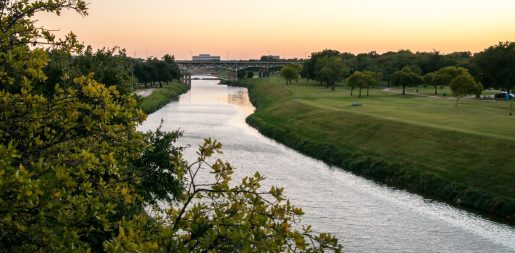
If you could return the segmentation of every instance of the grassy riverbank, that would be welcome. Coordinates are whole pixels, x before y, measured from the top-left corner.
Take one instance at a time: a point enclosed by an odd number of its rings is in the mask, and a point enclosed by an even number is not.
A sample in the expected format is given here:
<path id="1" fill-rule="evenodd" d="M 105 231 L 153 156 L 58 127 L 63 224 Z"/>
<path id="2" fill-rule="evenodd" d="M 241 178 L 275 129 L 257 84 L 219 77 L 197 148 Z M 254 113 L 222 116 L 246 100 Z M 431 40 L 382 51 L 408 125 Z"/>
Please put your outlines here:
<path id="1" fill-rule="evenodd" d="M 286 85 L 278 78 L 265 79 L 246 79 L 240 84 L 249 87 L 251 99 L 257 107 L 257 112 L 248 118 L 247 122 L 264 134 L 301 152 L 329 163 L 388 184 L 448 201 L 456 205 L 477 210 L 505 219 L 512 224 L 515 220 L 515 117 L 509 117 L 507 103 L 465 100 L 455 109 L 453 99 L 410 96 L 384 92 L 379 89 L 371 90 L 371 96 L 364 98 L 350 97 L 350 91 L 339 86 L 334 93 L 314 83 L 299 82 L 293 85 Z M 361 102 L 364 106 L 352 107 L 352 102 Z"/>
<path id="2" fill-rule="evenodd" d="M 167 85 L 162 88 L 157 88 L 153 91 L 151 95 L 142 98 L 140 106 L 143 111 L 148 114 L 152 113 L 158 110 L 180 95 L 186 93 L 190 89 L 190 85 L 179 83 L 173 83 L 168 85 Z"/>

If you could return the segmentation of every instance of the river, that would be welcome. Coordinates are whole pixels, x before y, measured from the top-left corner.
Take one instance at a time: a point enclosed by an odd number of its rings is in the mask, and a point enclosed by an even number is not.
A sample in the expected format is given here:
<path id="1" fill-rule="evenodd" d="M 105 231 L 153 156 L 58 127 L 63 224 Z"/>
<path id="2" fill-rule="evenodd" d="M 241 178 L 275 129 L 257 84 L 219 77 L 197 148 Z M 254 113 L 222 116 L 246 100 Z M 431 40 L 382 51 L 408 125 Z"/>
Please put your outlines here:
<path id="1" fill-rule="evenodd" d="M 310 158 L 265 137 L 245 123 L 245 118 L 253 112 L 254 108 L 249 101 L 247 89 L 220 85 L 215 80 L 193 80 L 191 90 L 160 110 L 150 115 L 139 130 L 155 130 L 163 118 L 163 130 L 173 131 L 179 128 L 184 131 L 184 136 L 180 141 L 181 145 L 191 144 L 185 153 L 188 160 L 194 160 L 196 148 L 208 136 L 223 142 L 223 159 L 229 161 L 236 169 L 236 178 L 253 174 L 258 171 L 267 178 L 265 186 L 277 185 L 285 188 L 286 195 L 296 205 L 303 208 L 305 215 L 302 223 L 311 224 L 316 231 L 329 232 L 337 236 L 346 252 L 515 252 L 515 228 L 487 220 L 478 216 L 436 201 L 432 201 L 415 194 L 381 185 Z"/>

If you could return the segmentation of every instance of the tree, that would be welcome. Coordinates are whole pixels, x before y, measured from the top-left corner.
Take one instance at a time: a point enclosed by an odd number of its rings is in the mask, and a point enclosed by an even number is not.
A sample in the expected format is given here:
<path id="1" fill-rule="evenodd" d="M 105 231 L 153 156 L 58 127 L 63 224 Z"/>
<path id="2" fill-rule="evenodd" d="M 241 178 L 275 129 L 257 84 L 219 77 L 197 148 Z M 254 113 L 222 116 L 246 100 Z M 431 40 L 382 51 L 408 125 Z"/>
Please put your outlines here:
<path id="1" fill-rule="evenodd" d="M 498 45 L 492 46 L 479 53 L 475 54 L 473 58 L 473 65 L 477 70 L 479 79 L 489 87 L 504 89 L 509 93 L 513 88 L 515 84 L 515 42 L 500 42 Z"/>
<path id="2" fill-rule="evenodd" d="M 509 95 L 514 88 L 515 82 L 515 42 L 500 42 L 498 45 L 492 46 L 477 54 L 473 58 L 472 63 L 477 72 L 477 75 L 480 81 L 489 87 L 504 89 Z M 510 115 L 512 115 L 513 105 L 513 100 L 512 98 L 510 108 Z"/>
<path id="3" fill-rule="evenodd" d="M 456 98 L 456 102 L 455 107 L 457 107 L 459 102 L 459 99 L 465 95 L 474 94 L 477 96 L 481 94 L 483 90 L 483 86 L 479 83 L 475 81 L 475 80 L 470 74 L 466 73 L 462 73 L 455 78 L 450 82 L 449 86 L 453 93 L 453 96 L 457 97 Z"/>
<path id="4" fill-rule="evenodd" d="M 348 69 L 343 62 L 343 60 L 338 56 L 325 56 L 318 60 L 315 66 L 316 74 L 316 79 L 322 82 L 326 82 L 326 88 L 331 87 L 334 92 L 336 82 L 340 81 L 343 77 L 347 75 Z"/>
<path id="5" fill-rule="evenodd" d="M 392 76 L 392 83 L 395 85 L 399 85 L 403 87 L 403 90 L 402 95 L 406 95 L 405 91 L 406 87 L 411 86 L 415 86 L 420 84 L 423 83 L 423 78 L 417 73 L 416 72 L 413 67 L 404 67 L 402 70 L 394 72 Z"/>
<path id="6" fill-rule="evenodd" d="M 352 92 L 355 87 L 359 87 L 359 96 L 357 97 L 361 98 L 362 90 L 363 88 L 367 88 L 367 97 L 368 95 L 368 88 L 372 86 L 377 84 L 380 80 L 380 74 L 375 72 L 365 71 L 366 72 L 355 71 L 353 74 L 346 79 L 347 85 L 351 87 L 351 95 L 352 97 Z"/>
<path id="7" fill-rule="evenodd" d="M 292 65 L 287 65 L 283 67 L 280 72 L 280 76 L 285 79 L 287 84 L 291 84 L 292 80 L 298 80 L 299 78 L 299 72 L 298 68 L 297 68 Z"/>
<path id="8" fill-rule="evenodd" d="M 243 70 L 238 70 L 237 73 L 237 77 L 238 79 L 242 79 L 246 78 L 247 74 L 247 71 Z"/>
<path id="9" fill-rule="evenodd" d="M 164 62 L 168 65 L 167 68 L 170 73 L 172 80 L 175 79 L 180 79 L 182 75 L 182 74 L 178 66 L 175 61 L 175 57 L 173 55 L 167 54 L 163 56 L 163 58 Z"/>
<path id="10" fill-rule="evenodd" d="M 367 87 L 366 85 L 367 91 L 367 96 L 369 96 L 369 90 L 370 88 L 380 84 L 381 80 L 382 80 L 383 76 L 380 72 L 366 71 L 362 72 L 366 75 L 367 79 Z"/>
<path id="11" fill-rule="evenodd" d="M 439 87 L 448 86 L 452 80 L 459 76 L 463 74 L 469 74 L 468 70 L 464 68 L 460 67 L 451 66 L 442 68 L 435 72 L 429 73 L 424 76 L 424 81 L 428 84 L 434 86 L 435 91 L 435 95 L 437 95 L 437 88 Z"/>
<path id="12" fill-rule="evenodd" d="M 273 188 L 263 192 L 260 187 L 263 177 L 258 174 L 244 179 L 241 184 L 232 184 L 230 177 L 233 170 L 230 164 L 218 160 L 208 164 L 208 158 L 220 152 L 221 144 L 208 139 L 199 147 L 197 163 L 188 164 L 183 160 L 182 148 L 173 146 L 180 134 L 157 131 L 144 134 L 136 130 L 145 118 L 134 95 L 122 92 L 115 86 L 108 87 L 96 81 L 94 74 L 75 77 L 66 88 L 57 82 L 53 86 L 52 96 L 47 96 L 33 86 L 37 82 L 43 82 L 48 77 L 43 68 L 48 64 L 48 54 L 38 43 L 48 45 L 65 52 L 79 46 L 72 37 L 59 42 L 48 31 L 35 27 L 31 17 L 38 12 L 58 13 L 65 9 L 74 9 L 84 14 L 86 6 L 85 2 L 72 0 L 22 1 L 3 1 L 0 7 L 0 25 L 4 32 L 0 34 L 0 165 L 0 248 L 7 252 L 134 252 L 151 251 L 160 252 L 223 251 L 268 251 L 283 252 L 291 249 L 305 251 L 340 250 L 336 238 L 326 234 L 314 236 L 309 227 L 301 228 L 296 224 L 303 211 L 291 205 L 284 197 L 280 188 Z M 197 184 L 195 178 L 197 172 L 206 169 L 214 178 L 212 184 Z M 165 210 L 154 203 L 158 202 L 170 206 Z M 194 205 L 191 200 L 197 197 L 201 198 Z"/>
<path id="13" fill-rule="evenodd" d="M 339 56 L 340 52 L 336 50 L 333 50 L 327 49 L 320 52 L 313 53 L 312 52 L 311 57 L 308 61 L 304 62 L 303 66 L 304 74 L 307 79 L 312 79 L 313 81 L 316 77 L 316 69 L 317 61 L 322 58 L 324 57 Z"/>

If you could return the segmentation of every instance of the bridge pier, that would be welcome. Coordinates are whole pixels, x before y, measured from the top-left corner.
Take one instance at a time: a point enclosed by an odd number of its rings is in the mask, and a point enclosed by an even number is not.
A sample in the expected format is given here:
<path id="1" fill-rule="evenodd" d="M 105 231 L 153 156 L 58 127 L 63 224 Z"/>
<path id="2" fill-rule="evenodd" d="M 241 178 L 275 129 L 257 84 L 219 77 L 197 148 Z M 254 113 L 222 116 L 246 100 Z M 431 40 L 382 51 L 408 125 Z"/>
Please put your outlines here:
<path id="1" fill-rule="evenodd" d="M 190 74 L 183 74 L 180 80 L 180 82 L 184 83 L 185 84 L 191 84 L 191 81 L 192 79 Z"/>

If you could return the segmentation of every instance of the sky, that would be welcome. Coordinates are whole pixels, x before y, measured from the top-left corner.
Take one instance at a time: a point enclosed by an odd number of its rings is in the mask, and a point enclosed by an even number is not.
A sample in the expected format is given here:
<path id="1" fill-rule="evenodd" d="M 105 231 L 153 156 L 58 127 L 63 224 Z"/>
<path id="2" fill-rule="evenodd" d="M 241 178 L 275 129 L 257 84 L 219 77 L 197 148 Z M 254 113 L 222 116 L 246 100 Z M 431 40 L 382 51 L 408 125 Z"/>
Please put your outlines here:
<path id="1" fill-rule="evenodd" d="M 478 52 L 501 41 L 515 41 L 515 0 L 509 0 L 145 0 L 89 0 L 89 15 L 84 17 L 72 12 L 65 12 L 60 17 L 45 14 L 37 17 L 39 24 L 49 29 L 58 29 L 57 35 L 73 31 L 82 42 L 95 48 L 119 46 L 126 49 L 130 56 L 142 58 L 153 56 L 160 57 L 167 53 L 175 55 L 177 59 L 188 59 L 200 53 L 219 55 L 224 59 L 255 59 L 265 55 L 279 55 L 283 58 L 303 58 L 311 53 L 328 48 L 343 52 L 360 53 L 374 51 L 380 53 L 405 49 L 416 51 L 439 51 L 445 53 L 460 51 Z"/>

